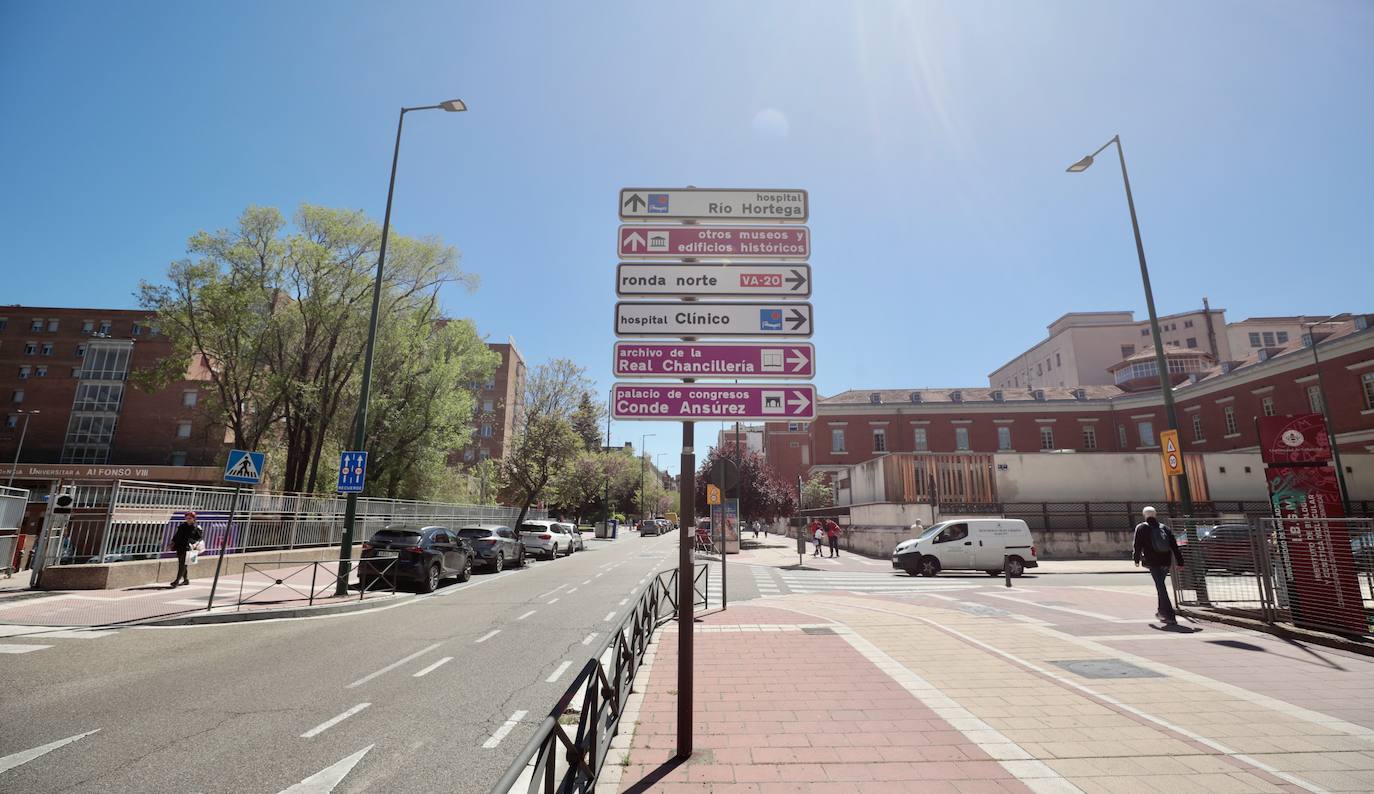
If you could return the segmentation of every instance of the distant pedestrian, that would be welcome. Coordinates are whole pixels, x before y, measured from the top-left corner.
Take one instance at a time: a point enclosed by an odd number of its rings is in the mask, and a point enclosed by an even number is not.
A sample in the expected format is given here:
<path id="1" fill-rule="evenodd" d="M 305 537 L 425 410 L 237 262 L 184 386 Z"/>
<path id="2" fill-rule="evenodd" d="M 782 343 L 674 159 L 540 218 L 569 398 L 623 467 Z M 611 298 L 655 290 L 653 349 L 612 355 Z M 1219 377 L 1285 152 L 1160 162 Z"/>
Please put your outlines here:
<path id="1" fill-rule="evenodd" d="M 917 518 L 914 523 L 910 525 L 909 532 L 914 536 L 919 537 L 924 532 L 925 528 L 921 519 Z"/>
<path id="2" fill-rule="evenodd" d="M 761 524 L 759 520 L 755 519 L 752 523 L 753 535 L 756 539 L 759 535 Z"/>
<path id="3" fill-rule="evenodd" d="M 828 539 L 831 557 L 839 557 L 839 539 L 841 532 L 839 525 L 832 519 L 827 519 L 825 523 L 825 529 Z"/>
<path id="4" fill-rule="evenodd" d="M 1158 606 L 1156 616 L 1162 622 L 1168 625 L 1177 625 L 1174 609 L 1168 594 L 1165 582 L 1172 563 L 1176 563 L 1179 568 L 1183 568 L 1184 560 L 1175 536 L 1170 528 L 1158 520 L 1156 508 L 1146 506 L 1142 512 L 1143 521 L 1135 527 L 1133 560 L 1137 567 L 1144 563 L 1149 570 L 1157 591 Z"/>
<path id="5" fill-rule="evenodd" d="M 178 568 L 176 576 L 170 586 L 189 585 L 187 562 L 187 556 L 193 545 L 202 539 L 203 534 L 197 523 L 197 514 L 193 511 L 187 511 L 184 521 L 176 528 L 171 541 L 171 547 L 176 553 Z"/>
<path id="6" fill-rule="evenodd" d="M 826 541 L 826 534 L 823 526 L 819 519 L 812 522 L 809 526 L 810 533 L 815 543 L 815 549 L 812 557 L 821 557 L 823 548 Z"/>

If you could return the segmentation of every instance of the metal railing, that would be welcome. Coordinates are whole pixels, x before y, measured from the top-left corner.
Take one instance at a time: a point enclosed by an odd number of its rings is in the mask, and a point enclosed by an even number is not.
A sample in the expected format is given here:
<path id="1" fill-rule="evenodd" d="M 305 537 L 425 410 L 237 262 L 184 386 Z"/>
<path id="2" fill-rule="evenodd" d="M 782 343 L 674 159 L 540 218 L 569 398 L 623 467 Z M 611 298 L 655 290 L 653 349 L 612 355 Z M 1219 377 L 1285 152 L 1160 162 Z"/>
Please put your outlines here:
<path id="1" fill-rule="evenodd" d="M 634 608 L 604 645 L 586 664 L 492 790 L 493 794 L 516 792 L 552 794 L 592 791 L 622 717 L 629 694 L 656 630 L 677 616 L 678 569 L 662 571 L 641 592 Z M 706 566 L 695 566 L 694 579 L 701 583 L 697 595 L 705 600 Z"/>
<path id="2" fill-rule="evenodd" d="M 335 592 L 339 578 L 337 561 L 314 561 L 292 565 L 246 563 L 242 570 L 236 607 L 240 608 L 245 604 L 258 604 L 305 600 L 311 606 L 317 598 L 331 598 Z M 368 593 L 388 592 L 394 595 L 397 590 L 397 558 L 364 557 L 354 561 L 359 566 L 366 561 L 375 573 L 365 581 L 358 581 L 358 600 L 363 600 Z M 250 574 L 257 574 L 263 578 L 249 583 Z M 355 566 L 350 572 L 350 578 L 360 569 Z M 245 597 L 244 591 L 253 588 Z"/>
<path id="3" fill-rule="evenodd" d="M 1212 522 L 1193 521 L 1191 525 L 1179 519 L 1168 522 L 1181 540 L 1186 569 L 1174 579 L 1174 595 L 1179 606 L 1206 609 L 1257 619 L 1268 624 L 1287 624 L 1350 635 L 1371 636 L 1370 622 L 1374 617 L 1374 518 L 1283 519 L 1268 517 L 1254 521 Z"/>
<path id="4" fill-rule="evenodd" d="M 120 480 L 113 488 L 91 489 L 87 498 L 78 487 L 78 508 L 72 517 L 59 539 L 52 564 L 76 564 L 170 557 L 169 544 L 173 533 L 188 511 L 195 511 L 205 536 L 206 554 L 290 549 L 337 545 L 341 539 L 345 500 L 341 497 L 309 494 L 243 490 L 234 506 L 234 488 Z M 357 500 L 357 539 L 362 540 L 386 526 L 397 524 L 435 524 L 457 528 L 465 524 L 513 524 L 519 512 L 514 508 L 364 497 Z M 527 518 L 543 518 L 545 511 L 531 510 Z M 228 520 L 232 506 L 234 515 L 232 526 Z"/>

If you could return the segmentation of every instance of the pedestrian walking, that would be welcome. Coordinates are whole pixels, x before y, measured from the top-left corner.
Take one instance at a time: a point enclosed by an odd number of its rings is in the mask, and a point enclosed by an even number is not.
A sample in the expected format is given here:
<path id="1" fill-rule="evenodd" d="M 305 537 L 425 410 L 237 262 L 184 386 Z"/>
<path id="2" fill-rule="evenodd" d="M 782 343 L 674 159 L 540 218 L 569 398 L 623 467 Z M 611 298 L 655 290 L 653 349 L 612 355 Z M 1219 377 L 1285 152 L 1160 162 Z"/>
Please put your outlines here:
<path id="1" fill-rule="evenodd" d="M 841 530 L 838 524 L 832 519 L 827 519 L 825 523 L 825 529 L 831 554 L 831 557 L 839 557 L 839 538 Z"/>
<path id="2" fill-rule="evenodd" d="M 821 557 L 823 548 L 826 541 L 826 534 L 823 526 L 819 519 L 815 519 L 809 526 L 809 530 L 815 544 L 815 549 L 812 557 Z"/>
<path id="3" fill-rule="evenodd" d="M 1167 625 L 1177 625 L 1176 615 L 1166 588 L 1166 576 L 1174 562 L 1181 569 L 1185 563 L 1175 536 L 1169 527 L 1158 520 L 1156 508 L 1148 506 L 1142 510 L 1143 521 L 1135 527 L 1133 561 L 1138 568 L 1143 562 L 1149 570 L 1157 591 L 1158 606 L 1155 617 Z"/>
<path id="4" fill-rule="evenodd" d="M 193 545 L 202 539 L 203 534 L 197 523 L 197 514 L 193 511 L 187 511 L 184 521 L 175 530 L 170 545 L 176 553 L 178 568 L 176 576 L 170 586 L 189 585 L 187 562 L 187 556 Z"/>
<path id="5" fill-rule="evenodd" d="M 752 523 L 753 538 L 757 538 L 760 532 L 761 524 L 759 520 L 755 519 Z"/>

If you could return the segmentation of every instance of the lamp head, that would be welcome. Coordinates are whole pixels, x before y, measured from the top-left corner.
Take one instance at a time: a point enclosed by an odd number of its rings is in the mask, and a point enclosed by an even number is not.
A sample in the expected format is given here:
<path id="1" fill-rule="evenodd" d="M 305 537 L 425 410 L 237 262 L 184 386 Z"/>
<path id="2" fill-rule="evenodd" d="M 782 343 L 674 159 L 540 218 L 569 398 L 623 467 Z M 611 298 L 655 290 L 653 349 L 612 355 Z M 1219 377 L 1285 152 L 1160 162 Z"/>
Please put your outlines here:
<path id="1" fill-rule="evenodd" d="M 468 110 L 462 99 L 452 99 L 440 103 L 440 107 L 444 110 L 450 112 L 460 112 Z"/>
<path id="2" fill-rule="evenodd" d="M 1087 170 L 1094 162 L 1092 155 L 1088 155 L 1077 162 L 1068 167 L 1066 171 L 1070 173 L 1080 173 Z"/>

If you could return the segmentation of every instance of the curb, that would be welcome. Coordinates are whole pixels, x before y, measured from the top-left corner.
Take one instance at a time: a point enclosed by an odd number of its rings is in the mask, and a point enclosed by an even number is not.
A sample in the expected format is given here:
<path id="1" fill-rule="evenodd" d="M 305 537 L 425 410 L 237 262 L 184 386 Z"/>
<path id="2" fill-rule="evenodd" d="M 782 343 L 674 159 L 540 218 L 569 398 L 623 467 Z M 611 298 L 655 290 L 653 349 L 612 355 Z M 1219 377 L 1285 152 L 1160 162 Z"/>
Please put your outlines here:
<path id="1" fill-rule="evenodd" d="M 1179 615 L 1265 633 L 1288 640 L 1296 640 L 1370 657 L 1374 657 L 1374 644 L 1337 635 L 1278 624 L 1271 624 L 1258 620 L 1221 613 L 1217 613 L 1186 607 L 1176 607 L 1176 611 Z"/>
<path id="2" fill-rule="evenodd" d="M 383 606 L 394 605 L 416 596 L 398 594 L 341 604 L 230 612 L 204 612 L 189 614 L 182 614 L 161 618 L 153 618 L 126 625 L 143 626 L 180 626 L 221 624 L 276 619 L 343 614 L 368 610 Z"/>

